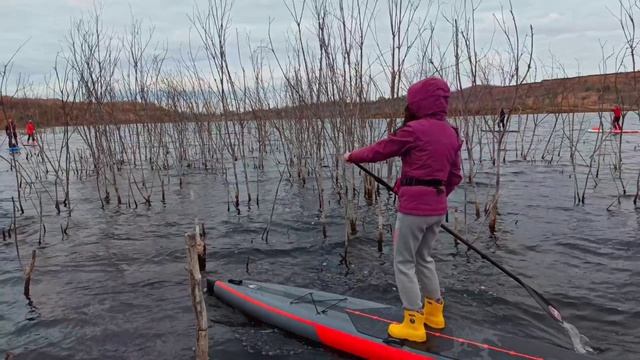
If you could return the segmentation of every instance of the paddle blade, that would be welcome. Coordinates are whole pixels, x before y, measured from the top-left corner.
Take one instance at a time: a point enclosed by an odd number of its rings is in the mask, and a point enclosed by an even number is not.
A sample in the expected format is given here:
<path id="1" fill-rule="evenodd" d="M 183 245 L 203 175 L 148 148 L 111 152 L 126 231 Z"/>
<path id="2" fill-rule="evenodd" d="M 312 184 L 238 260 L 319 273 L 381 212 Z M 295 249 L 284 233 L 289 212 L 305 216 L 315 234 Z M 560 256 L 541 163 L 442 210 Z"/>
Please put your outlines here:
<path id="1" fill-rule="evenodd" d="M 549 304 L 547 308 L 551 316 L 555 318 L 557 321 L 562 322 L 563 322 L 562 316 L 561 315 L 559 311 L 552 306 L 550 305 Z"/>
<path id="2" fill-rule="evenodd" d="M 530 295 L 538 304 L 542 309 L 546 311 L 548 315 L 558 322 L 563 323 L 563 318 L 560 312 L 543 296 L 534 289 L 527 285 L 523 283 L 521 283 L 525 289 Z"/>

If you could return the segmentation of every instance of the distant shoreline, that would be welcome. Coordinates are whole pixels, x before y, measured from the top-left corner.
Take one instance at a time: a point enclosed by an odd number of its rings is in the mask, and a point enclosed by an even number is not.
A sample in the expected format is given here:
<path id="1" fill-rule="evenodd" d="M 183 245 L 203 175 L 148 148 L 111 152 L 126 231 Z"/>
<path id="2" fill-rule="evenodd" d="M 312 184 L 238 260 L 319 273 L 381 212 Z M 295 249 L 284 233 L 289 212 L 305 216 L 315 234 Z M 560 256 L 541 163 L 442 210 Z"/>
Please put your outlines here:
<path id="1" fill-rule="evenodd" d="M 472 86 L 451 94 L 449 117 L 476 116 L 497 116 L 501 108 L 508 111 L 516 98 L 511 114 L 609 113 L 614 105 L 619 104 L 626 111 L 638 111 L 640 107 L 640 71 L 600 75 L 591 75 L 569 78 L 544 80 L 539 82 L 523 84 L 519 87 L 482 85 Z M 382 119 L 401 118 L 404 112 L 405 98 L 387 99 L 382 98 L 376 101 L 360 103 L 347 103 L 339 102 L 303 105 L 283 108 L 211 115 L 177 112 L 152 103 L 116 102 L 102 104 L 102 112 L 100 116 L 106 121 L 96 121 L 95 105 L 79 102 L 71 104 L 72 110 L 67 109 L 70 126 L 115 123 L 122 124 L 187 121 L 249 120 L 253 121 L 287 119 L 294 121 L 299 119 L 320 118 L 330 119 L 339 118 Z M 64 126 L 65 122 L 60 100 L 3 97 L 4 111 L 15 119 L 22 126 L 27 118 L 33 118 L 38 127 Z M 91 121 L 80 120 L 92 117 Z"/>

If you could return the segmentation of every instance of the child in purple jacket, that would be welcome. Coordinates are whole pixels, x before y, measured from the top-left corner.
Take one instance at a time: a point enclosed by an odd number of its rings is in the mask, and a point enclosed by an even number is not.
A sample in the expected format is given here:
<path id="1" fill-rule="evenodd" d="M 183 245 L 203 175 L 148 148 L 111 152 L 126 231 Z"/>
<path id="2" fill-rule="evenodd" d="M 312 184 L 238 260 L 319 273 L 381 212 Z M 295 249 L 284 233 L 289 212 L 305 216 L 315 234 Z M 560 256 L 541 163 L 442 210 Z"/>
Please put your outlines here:
<path id="1" fill-rule="evenodd" d="M 383 161 L 400 155 L 402 162 L 401 176 L 394 186 L 399 198 L 399 204 L 394 239 L 394 271 L 397 285 L 404 309 L 404 321 L 400 324 L 390 324 L 388 331 L 389 335 L 396 338 L 419 342 L 426 341 L 425 323 L 432 328 L 440 329 L 445 327 L 443 312 L 444 303 L 441 296 L 439 282 L 432 254 L 432 249 L 447 211 L 447 197 L 461 181 L 460 151 L 462 144 L 457 132 L 446 120 L 450 90 L 446 82 L 432 76 L 413 85 L 408 90 L 404 124 L 400 129 L 377 143 L 344 155 L 345 160 L 352 163 L 367 163 Z"/>

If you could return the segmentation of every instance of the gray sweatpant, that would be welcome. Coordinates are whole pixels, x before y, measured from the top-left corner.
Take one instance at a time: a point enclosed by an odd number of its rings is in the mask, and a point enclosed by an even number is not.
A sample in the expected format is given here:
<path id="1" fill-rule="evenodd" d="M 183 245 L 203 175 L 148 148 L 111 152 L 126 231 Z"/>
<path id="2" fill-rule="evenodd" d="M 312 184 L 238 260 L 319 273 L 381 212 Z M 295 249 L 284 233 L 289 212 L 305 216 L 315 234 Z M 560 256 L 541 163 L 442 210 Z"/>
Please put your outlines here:
<path id="1" fill-rule="evenodd" d="M 435 300 L 440 298 L 440 287 L 434 260 L 431 256 L 433 247 L 438 235 L 439 228 L 445 216 L 415 216 L 397 213 L 396 227 L 394 235 L 394 268 L 396 283 L 404 308 L 410 310 L 418 310 L 422 308 L 422 300 L 425 296 Z"/>

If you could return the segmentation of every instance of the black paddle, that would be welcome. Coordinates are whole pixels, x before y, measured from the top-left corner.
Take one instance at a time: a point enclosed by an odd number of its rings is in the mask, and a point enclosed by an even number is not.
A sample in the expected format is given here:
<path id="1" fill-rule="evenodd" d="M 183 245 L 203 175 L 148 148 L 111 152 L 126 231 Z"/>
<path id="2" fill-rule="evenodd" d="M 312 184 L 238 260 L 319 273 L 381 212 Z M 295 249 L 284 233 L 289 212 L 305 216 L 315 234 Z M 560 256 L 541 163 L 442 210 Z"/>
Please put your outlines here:
<path id="1" fill-rule="evenodd" d="M 542 309 L 555 320 L 560 323 L 564 323 L 562 316 L 558 310 L 543 296 L 537 291 L 527 284 L 517 276 L 496 262 L 490 257 L 474 246 L 459 234 L 444 224 L 441 224 L 441 228 L 446 232 L 475 252 L 482 258 L 496 267 L 523 287 Z M 395 194 L 393 187 L 391 186 L 382 179 L 360 164 L 354 164 L 360 169 L 389 191 Z"/>

